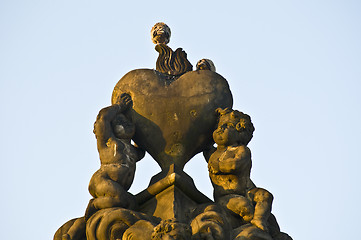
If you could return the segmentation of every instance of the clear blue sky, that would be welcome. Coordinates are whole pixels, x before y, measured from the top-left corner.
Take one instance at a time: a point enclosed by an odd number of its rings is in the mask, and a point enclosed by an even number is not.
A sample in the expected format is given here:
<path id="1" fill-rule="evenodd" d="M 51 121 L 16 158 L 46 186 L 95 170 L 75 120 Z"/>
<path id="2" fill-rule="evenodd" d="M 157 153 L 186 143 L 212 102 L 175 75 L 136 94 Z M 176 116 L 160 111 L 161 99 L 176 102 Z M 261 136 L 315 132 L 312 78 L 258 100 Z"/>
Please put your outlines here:
<path id="1" fill-rule="evenodd" d="M 135 68 L 154 68 L 157 55 L 149 33 L 154 23 L 164 21 L 171 27 L 172 37 L 169 46 L 173 48 L 183 47 L 193 65 L 201 58 L 213 59 L 218 72 L 228 80 L 234 97 L 234 108 L 251 115 L 256 131 L 250 145 L 253 159 L 252 178 L 256 184 L 269 190 L 275 197 L 273 211 L 282 229 L 296 239 L 319 240 L 354 239 L 359 230 L 361 208 L 358 202 L 361 197 L 360 156 L 361 114 L 361 2 L 348 0 L 204 1 L 134 1 L 38 1 L 2 0 L 0 4 L 0 143 L 2 172 L 0 176 L 1 201 L 0 238 L 10 240 L 27 239 L 48 240 L 63 223 L 72 218 L 82 216 L 90 196 L 87 189 L 91 175 L 100 167 L 95 139 L 92 132 L 94 120 L 99 110 L 109 104 L 113 87 L 124 74 Z M 201 157 L 196 157 L 186 166 L 186 170 L 195 180 L 197 187 L 208 196 L 212 195 L 206 164 Z M 147 186 L 151 176 L 158 172 L 160 167 L 148 156 L 139 163 L 135 180 L 130 192 L 137 193 Z"/>

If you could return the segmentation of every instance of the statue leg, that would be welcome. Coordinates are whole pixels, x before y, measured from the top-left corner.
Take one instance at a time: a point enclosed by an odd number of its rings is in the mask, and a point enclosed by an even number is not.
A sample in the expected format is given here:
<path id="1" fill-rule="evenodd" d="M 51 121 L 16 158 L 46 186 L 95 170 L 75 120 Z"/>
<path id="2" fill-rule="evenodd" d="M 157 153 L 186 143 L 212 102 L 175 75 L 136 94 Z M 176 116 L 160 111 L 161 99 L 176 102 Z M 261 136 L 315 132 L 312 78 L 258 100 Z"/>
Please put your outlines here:
<path id="1" fill-rule="evenodd" d="M 86 227 L 85 218 L 83 217 L 76 219 L 66 233 L 62 235 L 62 240 L 81 240 L 85 239 L 85 235 Z"/>
<path id="2" fill-rule="evenodd" d="M 128 209 L 134 209 L 136 205 L 136 202 L 133 195 L 124 191 L 124 193 L 119 196 L 105 196 L 94 198 L 90 200 L 85 213 L 85 219 L 87 220 L 96 212 L 101 209 L 111 208 L 116 207 L 120 207 Z"/>
<path id="3" fill-rule="evenodd" d="M 232 215 L 236 215 L 242 218 L 245 223 L 250 222 L 253 218 L 254 211 L 254 207 L 249 199 L 243 196 L 234 194 L 230 194 L 220 198 L 217 202 L 224 207 L 229 210 L 229 211 Z"/>
<path id="4" fill-rule="evenodd" d="M 266 190 L 261 188 L 254 188 L 248 192 L 249 198 L 253 201 L 255 205 L 254 216 L 252 220 L 251 221 L 252 224 L 265 231 L 268 231 L 267 221 L 271 213 L 273 198 L 272 194 Z"/>

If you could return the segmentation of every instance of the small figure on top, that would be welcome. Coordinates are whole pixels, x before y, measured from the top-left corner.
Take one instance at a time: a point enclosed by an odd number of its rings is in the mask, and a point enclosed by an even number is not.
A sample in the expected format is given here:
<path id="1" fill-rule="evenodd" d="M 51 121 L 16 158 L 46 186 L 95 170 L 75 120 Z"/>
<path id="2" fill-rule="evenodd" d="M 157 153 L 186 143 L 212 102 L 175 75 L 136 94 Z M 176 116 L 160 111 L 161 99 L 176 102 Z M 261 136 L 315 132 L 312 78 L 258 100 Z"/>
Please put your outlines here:
<path id="1" fill-rule="evenodd" d="M 152 42 L 155 44 L 168 44 L 170 40 L 171 35 L 171 31 L 169 27 L 165 23 L 161 22 L 158 22 L 153 26 L 151 30 L 151 34 Z"/>
<path id="2" fill-rule="evenodd" d="M 196 65 L 196 69 L 199 70 L 209 70 L 215 72 L 216 72 L 216 69 L 214 64 L 212 60 L 208 59 L 202 59 L 198 61 Z"/>
<path id="3" fill-rule="evenodd" d="M 169 42 L 171 34 L 171 30 L 166 24 L 162 22 L 158 22 L 153 26 L 151 30 L 151 34 L 152 42 L 156 45 L 155 49 L 159 54 L 156 64 L 156 70 L 166 75 L 169 79 L 173 79 L 189 71 L 193 70 L 192 64 L 188 61 L 186 52 L 182 48 L 178 48 L 174 51 L 167 45 Z"/>

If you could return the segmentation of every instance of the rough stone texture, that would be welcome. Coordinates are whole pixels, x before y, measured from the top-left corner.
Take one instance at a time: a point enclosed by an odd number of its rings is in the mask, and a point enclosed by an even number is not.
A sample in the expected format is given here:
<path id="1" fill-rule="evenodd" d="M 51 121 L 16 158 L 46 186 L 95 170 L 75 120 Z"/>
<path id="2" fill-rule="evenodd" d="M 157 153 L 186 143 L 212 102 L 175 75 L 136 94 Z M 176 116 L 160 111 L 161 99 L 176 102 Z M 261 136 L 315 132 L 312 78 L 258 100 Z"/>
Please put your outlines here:
<path id="1" fill-rule="evenodd" d="M 253 135 L 254 128 L 249 116 L 232 108 L 232 95 L 227 82 L 222 76 L 215 72 L 215 66 L 211 60 L 203 59 L 198 62 L 196 71 L 192 71 L 192 67 L 185 52 L 179 48 L 175 52 L 166 45 L 170 39 L 170 28 L 162 22 L 153 27 L 151 34 L 157 50 L 160 54 L 157 61 L 157 70 L 141 69 L 130 71 L 115 86 L 112 97 L 112 105 L 101 110 L 98 115 L 94 127 L 101 164 L 100 168 L 90 180 L 89 191 L 93 197 L 90 201 L 83 217 L 72 219 L 61 226 L 54 235 L 54 240 L 124 240 L 128 239 L 157 240 L 291 240 L 290 236 L 281 232 L 275 217 L 271 212 L 273 195 L 265 189 L 259 188 L 250 180 L 251 160 L 251 151 L 247 146 Z M 198 152 L 202 152 L 208 164 L 209 175 L 214 189 L 214 202 L 203 194 L 195 187 L 193 179 L 183 171 L 184 165 Z M 162 168 L 161 172 L 153 176 L 148 187 L 134 196 L 128 190 L 133 182 L 136 162 L 144 158 L 144 151 L 148 152 Z M 212 147 L 215 141 L 217 148 Z M 131 139 L 137 144 L 132 144 Z"/>
<path id="2" fill-rule="evenodd" d="M 156 70 L 161 73 L 171 75 L 176 77 L 181 75 L 189 71 L 192 71 L 193 67 L 191 63 L 189 62 L 187 58 L 187 54 L 180 48 L 176 49 L 174 52 L 171 48 L 164 44 L 157 44 L 155 48 L 159 53 L 159 55 L 156 64 Z"/>
<path id="3" fill-rule="evenodd" d="M 135 125 L 137 130 L 133 139 L 140 148 L 144 149 L 156 160 L 163 170 L 174 164 L 181 168 L 195 155 L 204 150 L 206 146 L 213 142 L 212 137 L 212 133 L 217 121 L 215 110 L 219 108 L 231 107 L 233 102 L 232 97 L 227 81 L 220 75 L 214 72 L 207 70 L 192 71 L 188 72 L 176 79 L 169 79 L 169 76 L 150 69 L 139 69 L 127 73 L 116 85 L 113 92 L 112 103 L 115 103 L 121 93 L 128 93 L 131 97 L 133 101 L 133 107 L 130 112 L 130 117 Z"/>
<path id="4" fill-rule="evenodd" d="M 151 38 L 153 43 L 156 44 L 165 44 L 169 43 L 171 35 L 171 31 L 169 27 L 169 26 L 162 22 L 158 22 L 152 27 L 151 32 Z"/>
<path id="5" fill-rule="evenodd" d="M 162 219 L 170 219 L 174 218 L 181 222 L 190 222 L 192 211 L 197 208 L 198 205 L 206 203 L 211 204 L 212 202 L 210 199 L 197 190 L 193 182 L 192 178 L 185 173 L 181 169 L 177 169 L 175 165 L 171 165 L 168 171 L 161 172 L 152 178 L 150 185 L 148 188 L 136 195 L 137 202 L 140 207 L 140 211 Z"/>

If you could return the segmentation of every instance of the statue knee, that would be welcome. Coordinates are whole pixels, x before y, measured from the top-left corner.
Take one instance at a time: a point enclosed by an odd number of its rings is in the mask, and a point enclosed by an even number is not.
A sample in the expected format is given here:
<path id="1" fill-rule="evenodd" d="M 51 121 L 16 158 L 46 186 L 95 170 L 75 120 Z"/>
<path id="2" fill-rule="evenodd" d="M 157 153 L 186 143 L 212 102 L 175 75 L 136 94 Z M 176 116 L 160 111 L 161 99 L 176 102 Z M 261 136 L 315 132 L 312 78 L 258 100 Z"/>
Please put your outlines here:
<path id="1" fill-rule="evenodd" d="M 265 189 L 261 188 L 254 188 L 248 192 L 249 195 L 252 200 L 252 201 L 257 202 L 270 202 L 270 204 L 273 200 L 273 196 L 270 192 Z"/>

